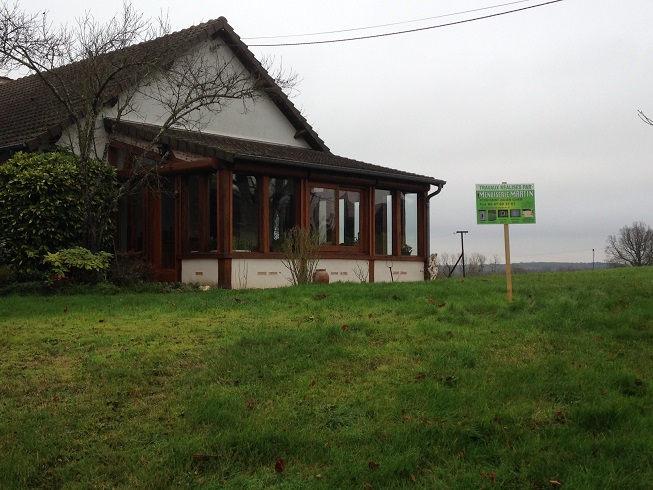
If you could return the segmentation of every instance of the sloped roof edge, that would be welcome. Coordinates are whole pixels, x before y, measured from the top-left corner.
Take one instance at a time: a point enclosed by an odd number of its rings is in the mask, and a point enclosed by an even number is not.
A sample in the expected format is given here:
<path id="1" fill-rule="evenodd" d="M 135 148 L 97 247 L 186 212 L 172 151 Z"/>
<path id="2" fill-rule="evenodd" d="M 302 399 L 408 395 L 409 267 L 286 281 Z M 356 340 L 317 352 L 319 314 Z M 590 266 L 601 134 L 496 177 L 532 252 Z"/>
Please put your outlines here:
<path id="1" fill-rule="evenodd" d="M 174 150 L 188 152 L 229 161 L 250 161 L 282 164 L 296 167 L 316 169 L 338 173 L 364 175 L 412 183 L 433 185 L 441 188 L 447 183 L 443 180 L 368 163 L 310 149 L 243 139 L 220 135 L 175 129 L 169 129 L 159 141 Z M 159 128 L 153 125 L 105 119 L 105 125 L 110 131 L 138 139 L 151 140 L 157 133 Z"/>
<path id="2" fill-rule="evenodd" d="M 266 82 L 275 88 L 275 96 L 273 101 L 282 112 L 293 124 L 298 134 L 301 133 L 301 137 L 305 139 L 314 150 L 317 150 L 329 152 L 330 150 L 301 113 L 290 100 L 288 96 L 279 88 L 267 71 L 242 40 L 235 32 L 225 17 L 219 17 L 217 22 L 221 24 L 221 28 L 232 43 L 227 45 L 234 51 L 239 59 L 251 72 L 259 74 L 265 78 Z"/>

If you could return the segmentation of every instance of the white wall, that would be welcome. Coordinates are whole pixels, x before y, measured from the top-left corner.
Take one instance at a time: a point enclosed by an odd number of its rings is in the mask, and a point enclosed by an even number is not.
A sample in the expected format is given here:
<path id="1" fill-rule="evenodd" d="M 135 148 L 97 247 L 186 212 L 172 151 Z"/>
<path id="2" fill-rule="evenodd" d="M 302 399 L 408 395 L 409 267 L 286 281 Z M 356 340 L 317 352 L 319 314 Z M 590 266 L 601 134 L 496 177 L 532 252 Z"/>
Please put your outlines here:
<path id="1" fill-rule="evenodd" d="M 411 282 L 424 280 L 424 264 L 421 262 L 391 261 L 377 260 L 374 264 L 374 274 L 375 282 Z"/>
<path id="2" fill-rule="evenodd" d="M 232 260 L 232 287 L 236 289 L 253 288 L 271 288 L 291 285 L 290 273 L 280 259 L 257 259 L 237 258 Z M 325 259 L 319 261 L 317 268 L 324 269 L 328 272 L 331 283 L 338 282 L 369 282 L 369 266 L 367 260 L 355 260 Z M 381 260 L 374 263 L 375 282 L 391 282 L 389 264 L 392 264 L 392 273 L 395 282 L 423 281 L 424 277 L 424 268 L 421 262 L 396 262 L 392 263 Z M 182 282 L 214 285 L 218 283 L 218 259 L 183 259 L 182 264 Z"/>
<path id="3" fill-rule="evenodd" d="M 245 139 L 306 148 L 310 147 L 303 138 L 295 139 L 295 129 L 277 106 L 266 97 L 263 96 L 254 100 L 230 99 L 222 99 L 224 104 L 218 113 L 205 109 L 193 112 L 192 121 L 181 128 L 201 131 L 210 134 L 216 134 Z M 165 122 L 170 112 L 161 102 L 161 98 L 170 100 L 171 90 L 163 90 L 162 96 L 153 81 L 149 85 L 138 88 L 130 104 L 131 109 L 121 115 L 122 120 L 133 122 L 159 125 Z M 197 47 L 198 58 L 208 65 L 215 64 L 217 60 L 228 60 L 232 69 L 245 71 L 244 67 L 233 55 L 230 49 L 219 41 L 206 41 Z M 108 108 L 98 116 L 96 123 L 96 137 L 97 157 L 101 158 L 108 139 L 104 130 L 103 121 L 104 117 L 117 118 L 119 104 Z M 64 130 L 58 144 L 73 148 L 77 147 L 76 127 L 72 126 Z"/>
<path id="4" fill-rule="evenodd" d="M 224 104 L 217 113 L 204 109 L 193 113 L 192 128 L 211 134 L 219 134 L 239 138 L 307 148 L 310 146 L 302 139 L 294 139 L 296 131 L 276 105 L 266 97 L 261 97 L 254 100 L 231 99 L 223 99 Z M 158 125 L 163 124 L 170 112 L 160 103 L 161 95 L 153 83 L 140 89 L 134 96 L 132 104 L 135 110 L 122 116 L 123 120 Z M 203 63 L 211 65 L 227 59 L 233 71 L 239 70 L 245 72 L 245 68 L 234 56 L 228 47 L 216 41 L 208 41 L 197 47 Z M 170 98 L 170 90 L 164 92 L 163 98 Z M 105 116 L 112 117 L 110 110 Z"/>
<path id="5" fill-rule="evenodd" d="M 329 275 L 330 283 L 339 282 L 369 282 L 369 264 L 367 260 L 357 260 L 323 259 L 318 262 L 317 269 L 325 269 Z"/>
<path id="6" fill-rule="evenodd" d="M 181 274 L 181 281 L 184 283 L 196 283 L 204 285 L 212 285 L 218 283 L 218 261 L 215 259 L 183 259 L 181 265 L 182 269 Z"/>
<path id="7" fill-rule="evenodd" d="M 280 259 L 242 259 L 232 259 L 232 285 L 233 289 L 248 288 L 271 288 L 291 285 L 291 274 Z M 318 261 L 317 268 L 326 270 L 329 275 L 330 282 L 360 282 L 363 277 L 366 283 L 369 279 L 369 266 L 367 260 L 349 260 L 327 259 Z"/>

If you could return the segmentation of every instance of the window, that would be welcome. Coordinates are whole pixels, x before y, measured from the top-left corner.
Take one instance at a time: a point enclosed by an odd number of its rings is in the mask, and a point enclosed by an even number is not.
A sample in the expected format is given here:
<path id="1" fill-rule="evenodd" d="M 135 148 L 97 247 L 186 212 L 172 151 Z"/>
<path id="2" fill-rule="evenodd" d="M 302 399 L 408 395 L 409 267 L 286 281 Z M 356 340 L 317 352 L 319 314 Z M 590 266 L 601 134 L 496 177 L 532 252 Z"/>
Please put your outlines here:
<path id="1" fill-rule="evenodd" d="M 401 221 L 401 255 L 417 255 L 418 252 L 417 247 L 418 242 L 417 237 L 417 193 L 407 193 L 401 192 L 401 199 L 402 210 Z"/>
<path id="2" fill-rule="evenodd" d="M 183 248 L 185 252 L 202 252 L 213 251 L 217 249 L 217 178 L 215 173 L 209 174 L 193 174 L 184 178 L 185 197 L 183 215 L 183 220 L 185 228 L 184 244 Z"/>
<path id="3" fill-rule="evenodd" d="M 192 175 L 187 178 L 186 192 L 187 200 L 187 210 L 186 214 L 187 226 L 187 247 L 189 252 L 196 252 L 200 251 L 200 219 L 201 197 L 200 186 L 201 184 L 199 175 Z"/>
<path id="4" fill-rule="evenodd" d="M 270 247 L 271 251 L 280 251 L 284 237 L 284 233 L 296 225 L 295 186 L 293 179 L 269 178 L 269 213 Z"/>
<path id="5" fill-rule="evenodd" d="M 259 189 L 256 177 L 242 173 L 235 173 L 233 177 L 232 191 L 233 199 L 233 213 L 232 217 L 233 233 L 233 240 L 232 247 L 234 251 L 251 251 L 258 250 L 259 246 Z"/>
<path id="6" fill-rule="evenodd" d="M 339 192 L 339 200 L 338 204 L 339 214 L 339 231 L 338 235 L 339 239 L 339 245 L 350 246 L 355 246 L 359 245 L 360 237 L 360 192 L 356 191 L 340 189 Z"/>
<path id="7" fill-rule="evenodd" d="M 209 223 L 208 230 L 209 235 L 208 239 L 209 251 L 217 251 L 217 222 L 218 216 L 217 201 L 218 197 L 217 192 L 217 173 L 213 173 L 208 176 L 209 181 L 208 212 Z"/>
<path id="8" fill-rule="evenodd" d="M 310 195 L 310 223 L 311 229 L 317 233 L 321 245 L 336 245 L 335 232 L 335 189 L 315 187 L 312 187 Z"/>
<path id="9" fill-rule="evenodd" d="M 109 155 L 110 161 L 114 166 L 118 172 L 126 170 L 127 166 L 127 160 L 129 156 L 126 152 L 118 148 L 110 147 L 109 151 Z"/>
<path id="10" fill-rule="evenodd" d="M 392 251 L 393 229 L 392 225 L 393 221 L 392 198 L 392 191 L 376 189 L 375 194 L 375 211 L 374 215 L 375 223 L 375 253 L 379 255 L 392 255 Z"/>
<path id="11" fill-rule="evenodd" d="M 175 269 L 176 265 L 175 248 L 175 187 L 173 179 L 161 179 L 160 200 L 161 204 L 160 219 L 161 233 L 160 237 L 161 249 L 161 258 L 160 269 Z"/>
<path id="12" fill-rule="evenodd" d="M 124 196 L 119 200 L 118 209 L 117 249 L 122 252 L 133 251 L 139 252 L 143 250 L 143 205 L 142 203 L 143 197 L 140 191 L 129 196 Z"/>
<path id="13" fill-rule="evenodd" d="M 359 247 L 361 236 L 361 226 L 360 222 L 361 214 L 361 192 L 357 190 L 335 187 L 312 187 L 310 195 L 310 228 L 318 233 L 320 244 L 343 247 Z"/>

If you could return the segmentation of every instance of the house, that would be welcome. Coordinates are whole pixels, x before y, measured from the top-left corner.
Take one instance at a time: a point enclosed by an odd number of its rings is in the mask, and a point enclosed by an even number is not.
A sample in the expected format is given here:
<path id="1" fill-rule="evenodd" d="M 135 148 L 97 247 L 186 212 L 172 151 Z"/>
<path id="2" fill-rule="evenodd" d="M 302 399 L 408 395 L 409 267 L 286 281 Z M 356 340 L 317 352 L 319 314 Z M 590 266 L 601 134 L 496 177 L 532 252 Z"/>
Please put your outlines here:
<path id="1" fill-rule="evenodd" d="M 120 200 L 115 245 L 117 251 L 141 250 L 154 267 L 159 280 L 214 284 L 224 288 L 273 287 L 290 284 L 279 248 L 285 231 L 295 226 L 311 227 L 320 237 L 320 268 L 326 269 L 332 281 L 422 281 L 427 274 L 429 247 L 429 202 L 446 184 L 442 180 L 334 155 L 226 21 L 221 18 L 102 56 L 106 64 L 124 54 L 145 58 L 163 53 L 175 64 L 180 52 L 203 52 L 206 56 L 221 56 L 249 76 L 258 78 L 261 97 L 249 105 L 241 100 L 220 101 L 220 111 L 198 110 L 194 124 L 161 125 L 168 113 L 166 105 L 155 103 L 156 77 L 141 77 L 136 91 L 129 71 L 112 85 L 94 122 L 94 142 L 117 168 L 119 176 L 126 178 L 136 157 L 163 163 L 157 167 L 161 185 L 156 189 L 141 190 Z M 16 151 L 34 151 L 77 144 L 71 121 L 38 76 L 34 75 L 0 84 L 0 163 Z M 58 68 L 58 75 L 83 84 L 79 63 Z M 130 106 L 139 110 L 117 112 L 119 101 L 130 90 Z M 147 145 L 156 140 L 156 148 Z"/>

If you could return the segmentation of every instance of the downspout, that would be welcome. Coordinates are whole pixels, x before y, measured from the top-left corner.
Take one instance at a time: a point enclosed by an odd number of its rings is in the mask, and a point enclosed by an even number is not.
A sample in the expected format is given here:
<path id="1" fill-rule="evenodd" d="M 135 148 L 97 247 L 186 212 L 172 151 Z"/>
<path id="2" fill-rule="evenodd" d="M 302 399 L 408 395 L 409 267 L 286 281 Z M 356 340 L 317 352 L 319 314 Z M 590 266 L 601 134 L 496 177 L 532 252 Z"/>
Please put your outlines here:
<path id="1" fill-rule="evenodd" d="M 426 250 L 424 266 L 424 275 L 425 279 L 427 278 L 429 262 L 431 252 L 430 247 L 430 200 L 441 192 L 446 182 L 441 182 L 443 183 L 437 185 L 437 189 L 433 192 L 427 195 L 426 206 L 427 225 L 426 228 Z"/>

